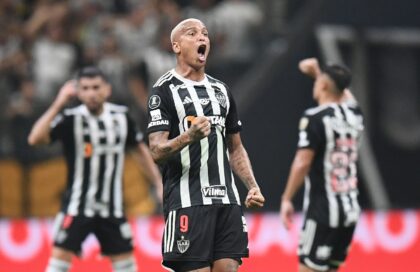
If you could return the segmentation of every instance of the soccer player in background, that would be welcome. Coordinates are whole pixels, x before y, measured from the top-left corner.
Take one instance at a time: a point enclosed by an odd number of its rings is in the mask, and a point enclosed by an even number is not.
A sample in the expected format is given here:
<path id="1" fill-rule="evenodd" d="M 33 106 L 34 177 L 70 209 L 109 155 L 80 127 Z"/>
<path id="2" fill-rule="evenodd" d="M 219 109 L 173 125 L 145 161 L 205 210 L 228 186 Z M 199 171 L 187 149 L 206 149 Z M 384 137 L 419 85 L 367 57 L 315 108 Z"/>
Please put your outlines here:
<path id="1" fill-rule="evenodd" d="M 147 130 L 152 155 L 156 162 L 160 164 L 163 171 L 164 194 L 163 207 L 166 222 L 162 246 L 163 266 L 171 271 L 182 272 L 190 271 L 205 272 L 236 272 L 241 262 L 241 257 L 248 257 L 248 245 L 247 228 L 232 170 L 236 173 L 249 191 L 244 204 L 248 207 L 262 207 L 265 200 L 255 179 L 247 153 L 241 141 L 240 132 L 242 124 L 238 117 L 236 106 L 232 96 L 225 84 L 205 74 L 205 65 L 210 49 L 210 43 L 206 26 L 198 19 L 186 19 L 178 24 L 171 32 L 172 47 L 177 59 L 177 66 L 165 74 L 156 82 L 149 97 L 148 108 L 149 121 Z"/>
<path id="2" fill-rule="evenodd" d="M 300 263 L 299 272 L 318 271 L 336 271 L 345 260 L 361 210 L 358 202 L 357 171 L 358 148 L 363 127 L 363 118 L 360 110 L 354 98 L 347 88 L 350 83 L 351 75 L 348 69 L 339 65 L 327 65 L 321 71 L 317 59 L 311 58 L 300 61 L 299 66 L 301 72 L 315 79 L 313 90 L 313 97 L 318 103 L 317 107 L 306 110 L 300 120 L 298 148 L 291 167 L 286 187 L 281 199 L 281 218 L 286 228 L 289 230 L 294 210 L 292 200 L 295 194 L 305 180 L 304 209 L 305 216 L 303 228 L 300 235 L 298 254 Z"/>
<path id="3" fill-rule="evenodd" d="M 55 100 L 49 108 L 34 125 L 27 141 L 32 145 L 46 144 L 58 140 L 62 142 L 68 170 L 67 188 L 63 196 L 61 211 L 56 218 L 53 233 L 54 246 L 46 271 L 51 272 L 65 272 L 70 270 L 72 256 L 81 252 L 81 244 L 89 233 L 94 233 L 101 246 L 102 253 L 110 258 L 114 272 L 136 272 L 137 269 L 133 253 L 133 245 L 131 228 L 124 214 L 122 181 L 125 155 L 126 148 L 136 146 L 140 155 L 141 162 L 149 179 L 153 180 L 158 192 L 162 190 L 161 178 L 158 168 L 154 163 L 149 150 L 142 140 L 143 136 L 135 127 L 134 123 L 128 115 L 126 107 L 105 102 L 111 93 L 111 87 L 104 75 L 97 67 L 87 67 L 80 70 L 76 80 L 67 82 L 61 89 Z M 62 111 L 65 105 L 76 95 L 82 103 L 80 106 Z"/>

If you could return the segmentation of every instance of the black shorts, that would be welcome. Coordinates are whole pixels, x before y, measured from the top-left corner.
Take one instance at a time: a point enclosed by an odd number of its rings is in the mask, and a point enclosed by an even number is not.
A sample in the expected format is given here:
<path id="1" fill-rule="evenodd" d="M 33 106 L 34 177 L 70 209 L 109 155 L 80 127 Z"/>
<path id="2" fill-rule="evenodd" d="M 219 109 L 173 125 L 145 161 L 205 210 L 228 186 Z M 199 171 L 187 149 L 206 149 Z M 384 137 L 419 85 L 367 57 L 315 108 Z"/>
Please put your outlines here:
<path id="1" fill-rule="evenodd" d="M 81 244 L 90 233 L 94 234 L 100 243 L 102 255 L 114 255 L 131 252 L 133 248 L 132 230 L 126 218 L 104 218 L 97 216 L 93 217 L 75 216 L 71 216 L 60 213 L 56 216 L 53 233 L 54 246 L 71 251 L 78 255 L 81 251 Z"/>
<path id="2" fill-rule="evenodd" d="M 163 265 L 176 271 L 176 272 L 184 270 L 177 267 L 182 263 L 193 266 L 194 269 L 211 266 L 214 261 L 224 258 L 229 258 L 237 260 L 241 264 L 241 257 L 248 257 L 248 242 L 247 227 L 241 206 L 235 205 L 207 205 L 202 206 L 195 206 L 171 211 L 165 218 L 165 229 L 162 243 Z"/>
<path id="3" fill-rule="evenodd" d="M 330 269 L 337 269 L 345 260 L 347 256 L 349 247 L 355 230 L 355 225 L 346 227 L 342 227 L 332 228 L 326 225 L 320 224 L 311 218 L 305 220 L 303 228 L 300 236 L 298 252 L 300 263 L 312 269 L 319 271 L 327 271 Z"/>

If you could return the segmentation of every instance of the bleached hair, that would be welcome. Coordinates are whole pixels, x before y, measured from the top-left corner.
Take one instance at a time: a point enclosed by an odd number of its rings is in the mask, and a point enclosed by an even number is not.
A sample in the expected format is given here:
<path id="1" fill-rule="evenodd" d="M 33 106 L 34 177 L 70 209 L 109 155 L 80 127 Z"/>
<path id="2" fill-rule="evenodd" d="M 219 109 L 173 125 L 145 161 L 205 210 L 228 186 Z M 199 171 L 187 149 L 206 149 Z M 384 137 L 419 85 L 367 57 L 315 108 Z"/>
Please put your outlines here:
<path id="1" fill-rule="evenodd" d="M 185 24 L 191 21 L 199 22 L 203 24 L 204 23 L 200 20 L 195 18 L 190 18 L 186 19 L 177 24 L 172 30 L 170 35 L 170 39 L 171 43 L 173 43 L 175 38 L 175 35 L 183 28 Z"/>

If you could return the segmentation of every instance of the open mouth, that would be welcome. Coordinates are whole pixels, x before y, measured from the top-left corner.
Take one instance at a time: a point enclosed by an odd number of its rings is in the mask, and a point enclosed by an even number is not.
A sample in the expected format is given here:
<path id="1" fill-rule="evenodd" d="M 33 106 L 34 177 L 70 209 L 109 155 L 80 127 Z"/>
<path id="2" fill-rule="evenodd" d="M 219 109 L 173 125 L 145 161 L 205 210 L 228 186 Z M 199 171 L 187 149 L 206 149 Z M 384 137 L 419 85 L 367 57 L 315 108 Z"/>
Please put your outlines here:
<path id="1" fill-rule="evenodd" d="M 197 53 L 198 51 L 199 58 L 201 61 L 205 61 L 206 45 L 202 44 L 204 45 L 200 45 L 198 48 Z"/>

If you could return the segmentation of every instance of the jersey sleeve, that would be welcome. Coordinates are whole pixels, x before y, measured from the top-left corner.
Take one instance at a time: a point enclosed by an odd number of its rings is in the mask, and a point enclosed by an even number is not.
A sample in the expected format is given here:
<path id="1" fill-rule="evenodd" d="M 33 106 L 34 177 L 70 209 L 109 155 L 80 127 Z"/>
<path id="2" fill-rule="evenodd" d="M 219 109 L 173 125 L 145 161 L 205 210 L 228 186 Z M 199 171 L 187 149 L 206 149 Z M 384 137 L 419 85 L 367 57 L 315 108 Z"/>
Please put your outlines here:
<path id="1" fill-rule="evenodd" d="M 72 124 L 73 116 L 70 116 L 59 113 L 53 120 L 50 125 L 51 130 L 50 131 L 50 138 L 52 142 L 54 142 L 58 140 L 60 140 L 64 141 L 67 137 L 71 135 L 72 131 Z"/>
<path id="2" fill-rule="evenodd" d="M 171 105 L 170 101 L 171 97 L 169 95 L 165 90 L 165 86 L 158 86 L 153 88 L 148 100 L 148 117 L 147 134 L 158 131 L 170 131 L 170 121 L 171 119 L 169 114 L 170 110 L 170 105 Z"/>
<path id="3" fill-rule="evenodd" d="M 231 134 L 233 134 L 241 131 L 242 129 L 242 123 L 239 118 L 235 101 L 231 93 L 228 90 L 228 97 L 230 104 L 229 112 L 228 112 L 226 120 L 226 133 Z"/>
<path id="4" fill-rule="evenodd" d="M 299 136 L 298 147 L 299 149 L 303 148 L 307 148 L 316 150 L 322 145 L 325 140 L 323 127 L 322 120 L 321 120 L 315 116 L 311 115 L 306 115 L 304 114 L 301 118 L 299 122 Z"/>
<path id="5" fill-rule="evenodd" d="M 135 146 L 140 143 L 143 139 L 144 138 L 143 134 L 138 128 L 136 124 L 132 118 L 127 114 L 126 113 L 127 123 L 127 132 L 126 147 L 130 147 Z"/>

